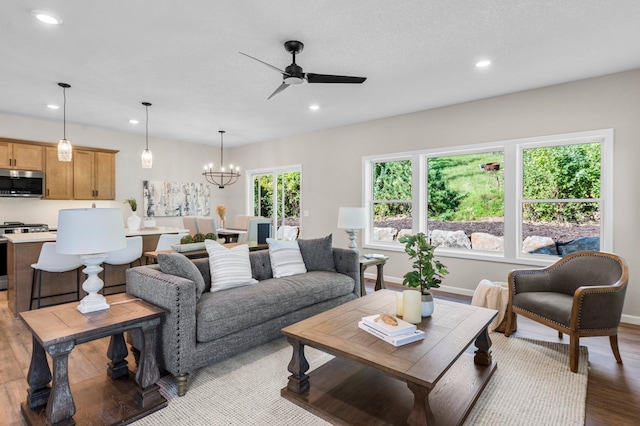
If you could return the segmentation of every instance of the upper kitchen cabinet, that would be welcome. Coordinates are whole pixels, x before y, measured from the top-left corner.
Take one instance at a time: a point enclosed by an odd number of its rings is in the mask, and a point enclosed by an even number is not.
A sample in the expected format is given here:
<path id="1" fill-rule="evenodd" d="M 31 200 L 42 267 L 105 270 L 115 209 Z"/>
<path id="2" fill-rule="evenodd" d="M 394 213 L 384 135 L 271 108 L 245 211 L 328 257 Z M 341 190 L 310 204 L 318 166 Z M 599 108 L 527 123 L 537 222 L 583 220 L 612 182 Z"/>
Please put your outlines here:
<path id="1" fill-rule="evenodd" d="M 79 149 L 74 149 L 73 156 L 73 198 L 79 200 L 111 200 L 115 199 L 115 152 L 108 152 Z"/>
<path id="2" fill-rule="evenodd" d="M 73 199 L 73 166 L 72 162 L 63 162 L 58 160 L 58 156 L 57 147 L 53 146 L 45 147 L 45 198 L 49 199 L 68 200 Z"/>
<path id="3" fill-rule="evenodd" d="M 43 145 L 9 142 L 5 139 L 0 139 L 0 168 L 33 171 L 43 171 L 44 167 L 43 154 Z"/>

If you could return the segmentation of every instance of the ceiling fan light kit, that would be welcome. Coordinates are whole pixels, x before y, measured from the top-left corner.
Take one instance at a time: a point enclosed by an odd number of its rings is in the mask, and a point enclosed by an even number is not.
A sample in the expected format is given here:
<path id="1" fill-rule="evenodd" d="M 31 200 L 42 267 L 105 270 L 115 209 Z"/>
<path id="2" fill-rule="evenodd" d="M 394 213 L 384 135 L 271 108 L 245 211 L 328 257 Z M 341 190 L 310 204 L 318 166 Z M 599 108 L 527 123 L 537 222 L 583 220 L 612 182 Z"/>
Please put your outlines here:
<path id="1" fill-rule="evenodd" d="M 296 64 L 296 54 L 298 54 L 303 50 L 304 46 L 303 42 L 291 40 L 284 43 L 285 50 L 292 55 L 292 64 L 288 66 L 283 70 L 242 52 L 239 53 L 261 63 L 266 66 L 282 74 L 283 78 L 283 83 L 267 98 L 270 99 L 287 88 L 290 85 L 295 85 L 303 83 L 306 79 L 307 83 L 360 84 L 366 80 L 366 77 L 359 77 L 323 74 L 304 73 L 303 68 Z"/>

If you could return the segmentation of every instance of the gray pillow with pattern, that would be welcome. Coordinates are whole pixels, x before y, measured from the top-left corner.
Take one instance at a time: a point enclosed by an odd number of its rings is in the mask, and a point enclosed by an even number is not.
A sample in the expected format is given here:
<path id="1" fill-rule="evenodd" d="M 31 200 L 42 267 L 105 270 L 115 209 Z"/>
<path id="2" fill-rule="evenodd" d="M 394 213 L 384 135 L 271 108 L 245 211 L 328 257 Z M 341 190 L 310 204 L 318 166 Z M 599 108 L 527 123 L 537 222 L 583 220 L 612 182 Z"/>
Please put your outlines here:
<path id="1" fill-rule="evenodd" d="M 160 268 L 163 273 L 178 276 L 193 281 L 196 286 L 196 301 L 199 300 L 205 288 L 205 283 L 201 273 L 191 260 L 179 253 L 158 253 L 158 263 Z"/>
<path id="2" fill-rule="evenodd" d="M 330 234 L 323 238 L 303 240 L 303 239 L 298 240 L 298 243 L 302 257 L 306 267 L 307 271 L 327 271 L 336 272 L 333 255 L 332 242 L 332 234 Z"/>

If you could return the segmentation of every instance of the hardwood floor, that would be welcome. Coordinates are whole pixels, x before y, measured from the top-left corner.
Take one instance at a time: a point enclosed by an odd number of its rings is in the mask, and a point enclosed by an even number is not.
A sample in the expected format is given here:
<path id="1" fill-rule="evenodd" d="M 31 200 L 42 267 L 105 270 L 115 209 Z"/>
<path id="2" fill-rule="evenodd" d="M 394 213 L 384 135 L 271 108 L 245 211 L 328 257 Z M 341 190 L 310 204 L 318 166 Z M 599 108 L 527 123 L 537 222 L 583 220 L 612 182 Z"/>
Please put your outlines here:
<path id="1" fill-rule="evenodd" d="M 589 375 L 587 397 L 586 426 L 625 425 L 640 425 L 640 326 L 622 325 L 619 330 L 619 345 L 624 364 L 620 365 L 616 363 L 611 351 L 607 337 L 594 337 L 581 339 L 581 345 L 589 347 Z M 31 350 L 31 336 L 20 319 L 14 319 L 7 308 L 6 291 L 1 291 L 0 296 L 0 399 L 2 403 L 0 425 L 22 426 L 26 425 L 20 412 L 20 403 L 25 400 L 27 387 L 26 378 L 29 366 Z M 100 377 L 106 377 L 107 359 L 106 355 L 108 339 L 102 339 L 83 344 L 72 351 L 69 363 L 69 378 L 72 389 Z M 519 316 L 516 336 L 557 342 L 568 343 L 568 337 L 558 339 L 556 331 Z M 438 292 L 435 296 L 469 304 L 471 298 Z M 367 282 L 367 292 L 373 292 L 373 283 Z M 400 290 L 405 288 L 388 285 L 389 289 Z M 131 353 L 128 358 L 130 365 L 135 365 Z"/>

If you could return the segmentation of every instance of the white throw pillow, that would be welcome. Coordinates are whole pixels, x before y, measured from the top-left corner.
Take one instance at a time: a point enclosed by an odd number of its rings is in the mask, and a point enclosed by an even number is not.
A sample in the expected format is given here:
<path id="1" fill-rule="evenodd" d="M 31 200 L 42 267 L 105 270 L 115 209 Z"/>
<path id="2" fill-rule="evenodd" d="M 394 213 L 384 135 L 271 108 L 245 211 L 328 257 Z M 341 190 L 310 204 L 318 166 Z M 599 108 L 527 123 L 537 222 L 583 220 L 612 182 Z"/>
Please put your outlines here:
<path id="1" fill-rule="evenodd" d="M 290 241 L 278 240 L 267 238 L 266 241 L 269 246 L 269 252 L 272 270 L 275 278 L 285 277 L 305 273 L 307 272 L 297 241 Z"/>
<path id="2" fill-rule="evenodd" d="M 253 278 L 249 256 L 249 248 L 247 244 L 242 244 L 229 249 L 225 247 L 213 240 L 205 240 L 205 246 L 209 256 L 211 279 L 211 292 L 224 290 L 240 286 L 256 284 L 258 281 Z"/>

